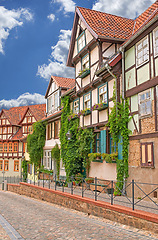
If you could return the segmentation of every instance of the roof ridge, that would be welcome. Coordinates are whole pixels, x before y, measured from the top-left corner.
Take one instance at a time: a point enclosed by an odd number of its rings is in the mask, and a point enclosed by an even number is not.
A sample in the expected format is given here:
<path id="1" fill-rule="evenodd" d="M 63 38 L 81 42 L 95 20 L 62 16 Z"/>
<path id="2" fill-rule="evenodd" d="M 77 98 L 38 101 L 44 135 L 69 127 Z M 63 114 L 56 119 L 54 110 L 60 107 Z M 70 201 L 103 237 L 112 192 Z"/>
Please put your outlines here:
<path id="1" fill-rule="evenodd" d="M 112 16 L 119 17 L 125 19 L 134 21 L 134 19 L 120 16 L 121 15 L 117 15 L 105 12 L 100 11 L 87 8 L 83 7 L 76 6 L 78 7 L 76 8 L 81 8 L 90 10 L 91 11 L 99 12 L 103 14 L 107 14 Z"/>

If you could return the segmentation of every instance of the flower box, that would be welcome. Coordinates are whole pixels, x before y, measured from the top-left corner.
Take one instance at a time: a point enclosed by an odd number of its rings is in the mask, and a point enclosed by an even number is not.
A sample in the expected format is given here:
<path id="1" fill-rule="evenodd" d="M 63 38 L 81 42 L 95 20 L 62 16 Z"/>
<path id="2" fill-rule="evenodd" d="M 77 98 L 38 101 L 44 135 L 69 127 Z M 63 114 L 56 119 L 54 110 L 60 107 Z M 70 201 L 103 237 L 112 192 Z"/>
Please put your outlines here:
<path id="1" fill-rule="evenodd" d="M 90 70 L 88 69 L 84 71 L 79 74 L 80 79 L 81 78 L 84 78 L 88 75 L 90 74 Z"/>
<path id="2" fill-rule="evenodd" d="M 109 106 L 108 105 L 107 103 L 103 103 L 102 106 L 98 107 L 99 112 L 100 111 L 105 109 Z"/>
<path id="3" fill-rule="evenodd" d="M 94 162 L 98 162 L 103 163 L 103 160 L 98 158 L 95 159 L 91 161 Z"/>
<path id="4" fill-rule="evenodd" d="M 91 110 L 86 110 L 83 115 L 84 116 L 91 114 Z"/>

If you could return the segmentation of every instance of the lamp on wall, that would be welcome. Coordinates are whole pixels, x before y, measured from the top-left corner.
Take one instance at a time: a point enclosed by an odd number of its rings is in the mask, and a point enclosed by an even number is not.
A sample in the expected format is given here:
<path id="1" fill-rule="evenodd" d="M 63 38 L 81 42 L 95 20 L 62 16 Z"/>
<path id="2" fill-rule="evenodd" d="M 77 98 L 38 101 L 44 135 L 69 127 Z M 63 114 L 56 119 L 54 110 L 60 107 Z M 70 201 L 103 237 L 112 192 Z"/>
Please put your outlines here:
<path id="1" fill-rule="evenodd" d="M 69 130 L 68 130 L 67 134 L 66 132 L 67 140 L 71 140 L 72 135 Z"/>

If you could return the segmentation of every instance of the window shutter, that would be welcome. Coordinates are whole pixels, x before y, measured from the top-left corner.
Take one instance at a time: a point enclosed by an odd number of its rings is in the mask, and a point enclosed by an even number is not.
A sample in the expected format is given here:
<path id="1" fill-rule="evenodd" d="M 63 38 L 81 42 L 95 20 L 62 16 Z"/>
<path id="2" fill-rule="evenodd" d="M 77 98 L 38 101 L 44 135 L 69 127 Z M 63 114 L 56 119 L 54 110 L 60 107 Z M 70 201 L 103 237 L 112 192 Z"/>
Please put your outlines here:
<path id="1" fill-rule="evenodd" d="M 52 122 L 52 138 L 54 138 L 54 122 Z"/>
<path id="2" fill-rule="evenodd" d="M 123 159 L 122 153 L 123 147 L 122 145 L 123 141 L 121 134 L 119 134 L 119 138 L 118 147 L 118 159 Z"/>
<path id="3" fill-rule="evenodd" d="M 104 130 L 100 132 L 100 136 L 101 140 L 100 139 L 100 144 L 101 150 L 100 148 L 101 152 L 102 153 L 106 153 L 106 130 Z"/>
<path id="4" fill-rule="evenodd" d="M 30 164 L 30 174 L 32 174 L 32 164 Z"/>

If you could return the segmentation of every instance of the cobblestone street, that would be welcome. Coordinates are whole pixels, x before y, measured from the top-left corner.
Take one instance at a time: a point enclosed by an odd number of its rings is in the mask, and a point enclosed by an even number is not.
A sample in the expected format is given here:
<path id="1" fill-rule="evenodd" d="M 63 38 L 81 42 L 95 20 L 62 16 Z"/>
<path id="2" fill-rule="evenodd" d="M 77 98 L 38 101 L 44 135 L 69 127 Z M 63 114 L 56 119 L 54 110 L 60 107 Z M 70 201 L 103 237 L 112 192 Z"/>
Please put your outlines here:
<path id="1" fill-rule="evenodd" d="M 26 197 L 14 194 L 14 193 L 0 191 L 0 216 L 5 219 L 4 221 L 8 222 L 9 227 L 5 230 L 1 223 L 0 226 L 0 239 L 42 239 L 40 240 L 49 239 L 59 239 L 84 240 L 93 239 L 98 240 L 102 239 L 106 240 L 113 240 L 117 239 L 126 240 L 139 240 L 158 239 L 153 234 L 152 237 L 149 233 L 142 231 L 126 226 L 103 219 L 91 216 L 87 216 L 87 214 L 82 213 L 72 210 L 68 209 L 48 203 L 36 200 Z M 16 230 L 15 233 L 15 238 L 8 234 L 8 229 L 13 232 L 12 227 Z M 19 232 L 20 236 L 17 236 Z"/>

